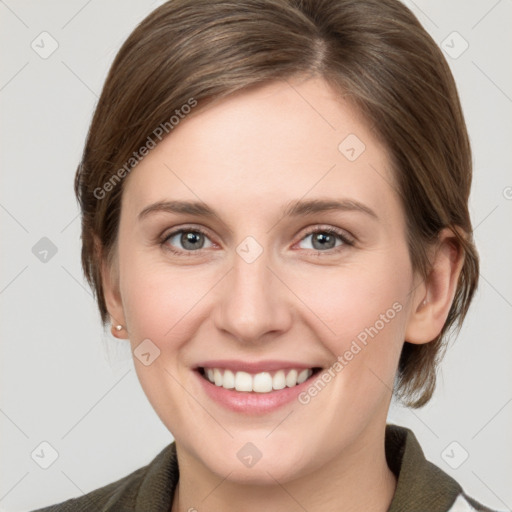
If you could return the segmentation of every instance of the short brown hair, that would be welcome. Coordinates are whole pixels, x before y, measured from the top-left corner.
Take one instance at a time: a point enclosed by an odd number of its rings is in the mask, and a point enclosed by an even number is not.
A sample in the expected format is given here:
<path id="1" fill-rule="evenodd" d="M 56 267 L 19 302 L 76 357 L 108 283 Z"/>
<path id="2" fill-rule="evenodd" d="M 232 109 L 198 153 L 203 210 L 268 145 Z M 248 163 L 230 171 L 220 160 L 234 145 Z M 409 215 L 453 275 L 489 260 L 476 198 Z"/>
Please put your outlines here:
<path id="1" fill-rule="evenodd" d="M 444 227 L 461 228 L 464 233 L 455 232 L 465 257 L 454 300 L 445 325 L 439 336 L 428 344 L 416 345 L 405 342 L 400 359 L 395 393 L 410 406 L 418 407 L 429 401 L 435 386 L 437 364 L 442 354 L 451 327 L 460 326 L 467 312 L 478 281 L 478 256 L 472 240 L 472 229 L 468 208 L 472 171 L 471 149 L 457 91 L 451 72 L 440 50 L 410 10 L 397 0 L 170 0 L 155 10 L 134 29 L 119 51 L 111 67 L 94 114 L 75 181 L 75 189 L 82 211 L 82 263 L 85 275 L 96 295 L 103 324 L 108 321 L 100 269 L 103 256 L 110 262 L 116 246 L 123 182 L 112 183 L 137 149 L 144 145 L 152 132 L 192 98 L 201 106 L 248 87 L 303 74 L 316 74 L 323 78 L 359 109 L 388 148 L 407 220 L 410 255 L 413 268 L 426 277 L 428 271 L 427 249 Z"/>

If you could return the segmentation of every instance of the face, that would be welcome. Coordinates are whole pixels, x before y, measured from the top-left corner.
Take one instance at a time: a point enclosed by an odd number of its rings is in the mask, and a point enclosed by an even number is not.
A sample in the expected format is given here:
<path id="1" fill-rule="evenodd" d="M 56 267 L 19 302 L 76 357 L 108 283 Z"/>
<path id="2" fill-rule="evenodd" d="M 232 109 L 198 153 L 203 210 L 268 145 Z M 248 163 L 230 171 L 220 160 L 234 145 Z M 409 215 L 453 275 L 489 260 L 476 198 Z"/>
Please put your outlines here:
<path id="1" fill-rule="evenodd" d="M 176 439 L 179 450 L 207 470 L 237 481 L 282 482 L 301 476 L 342 456 L 347 460 L 381 442 L 396 368 L 406 329 L 414 277 L 407 248 L 405 218 L 395 187 L 387 152 L 358 113 L 319 78 L 278 82 L 241 92 L 188 116 L 134 169 L 125 182 L 118 239 L 116 270 L 119 286 L 118 319 L 127 327 L 139 380 L 154 409 Z"/>

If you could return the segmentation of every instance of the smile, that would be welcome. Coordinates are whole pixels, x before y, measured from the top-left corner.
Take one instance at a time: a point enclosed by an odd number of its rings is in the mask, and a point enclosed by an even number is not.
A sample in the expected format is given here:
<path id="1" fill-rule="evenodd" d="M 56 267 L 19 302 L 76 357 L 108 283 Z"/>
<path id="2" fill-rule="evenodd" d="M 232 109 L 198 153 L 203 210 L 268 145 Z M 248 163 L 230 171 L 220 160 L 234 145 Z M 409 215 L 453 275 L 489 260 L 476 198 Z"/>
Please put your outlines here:
<path id="1" fill-rule="evenodd" d="M 265 371 L 253 374 L 243 371 L 233 371 L 228 369 L 218 368 L 200 368 L 199 371 L 207 380 L 216 386 L 241 392 L 267 393 L 297 386 L 305 381 L 320 369 L 319 368 L 299 369 L 282 369 L 270 372 Z"/>

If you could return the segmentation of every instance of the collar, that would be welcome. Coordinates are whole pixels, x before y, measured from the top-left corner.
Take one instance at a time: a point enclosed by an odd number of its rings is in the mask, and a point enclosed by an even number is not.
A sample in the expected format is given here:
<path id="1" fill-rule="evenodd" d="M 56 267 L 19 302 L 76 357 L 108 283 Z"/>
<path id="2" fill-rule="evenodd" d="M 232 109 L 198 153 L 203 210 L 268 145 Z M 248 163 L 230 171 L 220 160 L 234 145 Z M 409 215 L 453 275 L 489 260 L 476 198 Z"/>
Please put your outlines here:
<path id="1" fill-rule="evenodd" d="M 420 446 L 413 432 L 406 428 L 394 425 L 387 425 L 385 443 L 386 456 L 388 465 L 397 478 L 397 486 L 388 512 L 423 512 L 427 510 L 431 512 L 445 512 L 450 509 L 462 490 L 459 484 L 447 474 L 426 459 Z"/>

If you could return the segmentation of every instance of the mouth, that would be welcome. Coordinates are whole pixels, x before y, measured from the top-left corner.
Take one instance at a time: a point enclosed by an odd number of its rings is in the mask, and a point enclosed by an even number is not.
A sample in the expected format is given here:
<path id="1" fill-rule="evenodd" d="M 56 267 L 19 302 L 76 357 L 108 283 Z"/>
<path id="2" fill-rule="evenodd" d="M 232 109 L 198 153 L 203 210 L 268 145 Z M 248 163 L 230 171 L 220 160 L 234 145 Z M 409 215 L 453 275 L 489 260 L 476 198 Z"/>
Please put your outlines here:
<path id="1" fill-rule="evenodd" d="M 279 369 L 254 373 L 240 370 L 240 371 L 219 367 L 198 367 L 196 370 L 202 378 L 217 387 L 234 392 L 257 394 L 262 394 L 276 392 L 290 388 L 295 388 L 310 379 L 323 369 L 319 367 L 303 368 L 293 368 Z"/>

